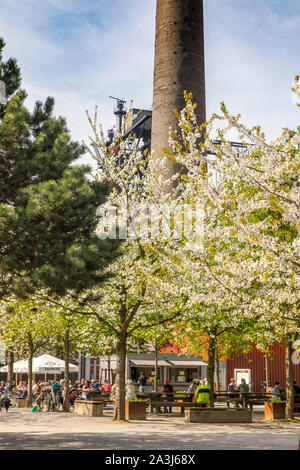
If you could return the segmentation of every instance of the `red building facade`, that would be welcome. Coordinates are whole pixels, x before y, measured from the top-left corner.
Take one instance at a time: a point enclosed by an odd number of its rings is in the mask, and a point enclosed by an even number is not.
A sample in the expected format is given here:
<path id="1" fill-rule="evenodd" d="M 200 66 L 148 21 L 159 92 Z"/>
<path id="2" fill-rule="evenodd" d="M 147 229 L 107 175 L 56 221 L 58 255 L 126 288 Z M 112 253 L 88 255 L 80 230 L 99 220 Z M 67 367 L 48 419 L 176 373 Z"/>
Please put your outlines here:
<path id="1" fill-rule="evenodd" d="M 271 347 L 269 356 L 266 361 L 264 353 L 260 352 L 254 345 L 252 352 L 238 355 L 230 357 L 227 361 L 227 384 L 230 384 L 230 379 L 234 377 L 234 369 L 251 369 L 251 376 L 252 390 L 256 392 L 261 391 L 261 382 L 266 381 L 267 373 L 271 387 L 277 380 L 285 387 L 286 383 L 285 370 L 285 349 L 281 344 L 276 344 Z M 300 385 L 300 364 L 294 364 L 294 377 L 298 385 Z"/>

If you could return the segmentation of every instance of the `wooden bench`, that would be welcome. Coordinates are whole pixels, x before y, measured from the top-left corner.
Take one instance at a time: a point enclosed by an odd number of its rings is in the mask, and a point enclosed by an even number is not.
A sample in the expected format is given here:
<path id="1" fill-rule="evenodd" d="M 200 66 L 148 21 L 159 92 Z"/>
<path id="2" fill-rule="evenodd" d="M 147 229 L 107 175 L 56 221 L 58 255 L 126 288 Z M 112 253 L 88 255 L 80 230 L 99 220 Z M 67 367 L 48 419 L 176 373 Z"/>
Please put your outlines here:
<path id="1" fill-rule="evenodd" d="M 95 397 L 91 397 L 90 400 L 98 402 L 103 402 L 108 403 L 114 401 L 109 397 L 105 397 L 97 396 Z M 77 398 L 77 400 L 81 400 L 81 398 Z"/>
<path id="2" fill-rule="evenodd" d="M 159 409 L 163 407 L 166 408 L 172 408 L 174 407 L 182 409 L 180 410 L 181 415 L 184 415 L 184 412 L 185 408 L 197 407 L 205 407 L 205 405 L 198 403 L 178 401 L 148 401 L 147 404 L 153 406 L 155 409 L 155 413 L 157 414 L 159 413 Z"/>
<path id="3" fill-rule="evenodd" d="M 259 398 L 252 398 L 247 401 L 246 405 L 249 405 L 250 410 L 252 411 L 253 409 L 253 405 L 263 405 L 268 401 L 267 399 Z M 295 413 L 297 409 L 300 409 L 300 403 L 294 403 L 294 411 Z"/>
<path id="4" fill-rule="evenodd" d="M 253 410 L 253 405 L 264 405 L 264 404 L 267 400 L 263 398 L 249 398 L 246 404 L 249 406 L 250 410 Z"/>
<path id="5" fill-rule="evenodd" d="M 213 399 L 215 400 L 213 401 L 222 403 L 223 402 L 227 403 L 227 407 L 230 408 L 230 403 L 233 403 L 237 405 L 240 404 L 244 407 L 245 403 L 245 399 L 240 397 L 236 398 L 222 397 L 219 396 Z"/>

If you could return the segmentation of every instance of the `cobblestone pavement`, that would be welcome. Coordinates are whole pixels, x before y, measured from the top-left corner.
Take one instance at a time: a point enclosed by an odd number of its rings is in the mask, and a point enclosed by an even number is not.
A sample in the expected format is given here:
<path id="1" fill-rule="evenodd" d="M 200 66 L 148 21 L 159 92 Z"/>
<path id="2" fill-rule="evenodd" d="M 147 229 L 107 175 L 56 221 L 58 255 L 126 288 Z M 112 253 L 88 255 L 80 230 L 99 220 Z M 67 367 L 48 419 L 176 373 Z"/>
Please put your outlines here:
<path id="1" fill-rule="evenodd" d="M 8 413 L 0 412 L 0 450 L 23 450 L 27 449 L 36 450 L 64 449 L 135 450 L 225 450 L 251 449 L 272 450 L 297 450 L 300 434 L 300 419 L 296 422 L 272 422 L 264 420 L 262 411 L 255 411 L 253 423 L 237 424 L 209 424 L 185 423 L 183 418 L 178 415 L 170 416 L 148 416 L 145 422 L 115 423 L 111 422 L 112 410 L 105 409 L 105 416 L 100 418 L 79 416 L 73 414 L 40 412 L 32 413 L 25 409 L 10 409 Z"/>

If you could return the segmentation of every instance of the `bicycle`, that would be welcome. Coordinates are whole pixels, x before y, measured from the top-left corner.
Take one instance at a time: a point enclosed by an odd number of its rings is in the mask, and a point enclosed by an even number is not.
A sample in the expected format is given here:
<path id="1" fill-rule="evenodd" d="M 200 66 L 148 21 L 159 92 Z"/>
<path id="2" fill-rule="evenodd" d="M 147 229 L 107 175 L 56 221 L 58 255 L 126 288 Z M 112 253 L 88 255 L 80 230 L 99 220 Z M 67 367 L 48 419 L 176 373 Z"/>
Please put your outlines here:
<path id="1" fill-rule="evenodd" d="M 52 389 L 48 389 L 44 390 L 44 401 L 46 405 L 46 411 L 51 412 L 57 412 L 60 410 L 61 402 L 61 392 L 58 390 L 54 390 L 51 388 Z"/>

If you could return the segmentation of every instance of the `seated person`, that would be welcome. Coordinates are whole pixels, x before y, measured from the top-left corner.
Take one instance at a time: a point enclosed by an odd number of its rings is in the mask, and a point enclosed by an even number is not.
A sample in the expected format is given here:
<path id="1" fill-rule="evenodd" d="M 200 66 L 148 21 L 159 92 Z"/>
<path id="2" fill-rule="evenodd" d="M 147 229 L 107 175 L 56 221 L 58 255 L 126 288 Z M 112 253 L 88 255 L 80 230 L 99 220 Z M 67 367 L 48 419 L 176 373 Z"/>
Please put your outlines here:
<path id="1" fill-rule="evenodd" d="M 164 382 L 162 389 L 162 392 L 167 393 L 173 393 L 173 386 L 170 384 L 168 379 L 165 379 Z M 173 401 L 173 397 L 167 394 L 163 400 L 164 401 Z M 167 412 L 171 413 L 172 411 L 172 407 L 169 407 L 169 412 L 167 408 L 168 407 L 164 407 L 164 411 Z"/>
<path id="2" fill-rule="evenodd" d="M 91 384 L 89 380 L 88 379 L 84 385 L 83 384 L 82 390 L 82 394 L 81 394 L 83 399 L 89 399 L 91 394 L 89 393 L 93 391 Z"/>
<path id="3" fill-rule="evenodd" d="M 125 386 L 126 394 L 125 401 L 135 400 L 136 396 L 136 389 L 134 384 L 132 380 L 130 379 L 128 379 L 126 383 L 126 388 Z"/>
<path id="4" fill-rule="evenodd" d="M 107 381 L 109 380 L 104 380 L 104 382 L 101 388 L 102 394 L 102 395 L 106 396 L 110 396 L 110 393 L 112 389 L 112 385 Z"/>
<path id="5" fill-rule="evenodd" d="M 99 390 L 99 386 L 97 382 L 95 381 L 97 380 L 93 380 L 92 379 L 91 384 L 93 391 L 97 391 Z"/>

